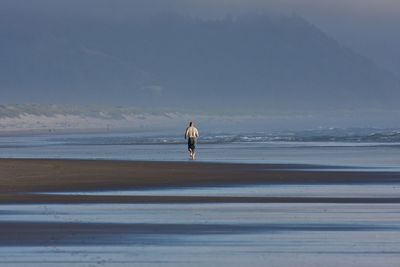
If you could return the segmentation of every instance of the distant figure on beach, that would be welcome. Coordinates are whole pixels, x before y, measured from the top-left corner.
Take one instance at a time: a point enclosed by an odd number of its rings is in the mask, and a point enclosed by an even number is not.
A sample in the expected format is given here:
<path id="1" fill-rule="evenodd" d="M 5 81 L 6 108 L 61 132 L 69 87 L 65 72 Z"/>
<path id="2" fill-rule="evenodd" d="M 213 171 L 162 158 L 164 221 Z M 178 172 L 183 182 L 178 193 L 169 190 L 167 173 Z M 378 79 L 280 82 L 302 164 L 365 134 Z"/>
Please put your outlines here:
<path id="1" fill-rule="evenodd" d="M 188 141 L 188 146 L 189 156 L 191 160 L 194 160 L 195 158 L 195 148 L 197 140 L 198 136 L 199 138 L 199 133 L 196 127 L 194 127 L 194 123 L 191 121 L 186 129 L 185 135 L 185 139 L 189 140 Z"/>

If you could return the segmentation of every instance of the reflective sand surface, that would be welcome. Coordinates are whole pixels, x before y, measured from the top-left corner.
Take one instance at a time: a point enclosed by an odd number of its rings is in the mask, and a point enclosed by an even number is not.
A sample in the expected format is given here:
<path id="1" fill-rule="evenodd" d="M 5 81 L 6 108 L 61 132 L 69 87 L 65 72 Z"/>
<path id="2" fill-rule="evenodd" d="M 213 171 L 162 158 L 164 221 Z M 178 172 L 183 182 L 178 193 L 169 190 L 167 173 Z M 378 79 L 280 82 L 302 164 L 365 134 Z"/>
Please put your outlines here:
<path id="1" fill-rule="evenodd" d="M 365 183 L 349 184 L 345 182 L 324 184 L 301 183 L 306 174 L 292 172 L 295 178 L 299 175 L 299 184 L 230 185 L 214 187 L 200 187 L 162 188 L 142 190 L 132 190 L 122 187 L 120 191 L 63 192 L 68 195 L 101 196 L 212 196 L 299 198 L 299 203 L 295 199 L 290 203 L 232 203 L 195 203 L 181 199 L 180 203 L 173 204 L 159 200 L 156 204 L 120 204 L 116 203 L 90 204 L 6 204 L 0 204 L 0 266 L 52 266 L 266 266 L 309 266 L 400 267 L 400 204 L 389 199 L 400 199 L 400 183 Z M 341 146 L 304 144 L 300 146 L 265 143 L 257 144 L 206 144 L 199 146 L 199 161 L 221 162 L 324 164 L 335 170 L 338 165 L 369 172 L 380 170 L 394 171 L 399 169 L 399 146 Z M 0 156 L 6 158 L 65 158 L 180 161 L 187 160 L 183 144 L 161 145 L 63 145 L 46 143 L 45 145 L 2 148 Z M 335 198 L 351 198 L 388 199 L 385 203 L 377 204 L 362 202 L 335 203 Z M 301 203 L 301 198 L 322 198 L 311 203 Z M 334 199 L 329 203 L 318 203 L 324 198 Z M 335 173 L 330 181 L 340 177 L 341 173 Z M 279 180 L 281 174 L 274 174 L 273 178 Z M 67 174 L 63 172 L 63 179 L 70 179 Z"/>
<path id="2" fill-rule="evenodd" d="M 400 184 L 396 183 L 387 183 L 383 184 L 293 184 L 279 185 L 274 184 L 266 185 L 267 184 L 247 185 L 225 186 L 207 186 L 167 188 L 131 190 L 98 191 L 76 192 L 64 192 L 50 193 L 46 192 L 43 194 L 66 195 L 109 196 L 204 196 L 221 197 L 219 196 L 240 197 L 333 197 L 340 197 L 344 198 L 357 197 L 380 198 L 393 198 L 400 197 Z"/>
<path id="3" fill-rule="evenodd" d="M 304 204 L 239 204 L 187 204 L 100 204 L 0 205 L 0 266 L 206 266 L 400 266 L 400 204 L 324 204 L 320 203 Z M 302 189 L 321 194 L 330 186 L 332 190 L 337 192 L 337 196 L 348 195 L 355 187 L 342 185 L 313 185 Z M 399 188 L 392 185 L 379 185 L 376 197 L 394 196 Z M 295 194 L 293 186 L 275 186 L 280 196 Z M 245 190 L 240 193 L 240 188 L 235 188 L 235 194 L 248 195 L 253 193 Z M 213 195 L 213 189 L 203 188 L 201 193 Z M 220 193 L 224 194 L 224 188 L 219 188 Z"/>

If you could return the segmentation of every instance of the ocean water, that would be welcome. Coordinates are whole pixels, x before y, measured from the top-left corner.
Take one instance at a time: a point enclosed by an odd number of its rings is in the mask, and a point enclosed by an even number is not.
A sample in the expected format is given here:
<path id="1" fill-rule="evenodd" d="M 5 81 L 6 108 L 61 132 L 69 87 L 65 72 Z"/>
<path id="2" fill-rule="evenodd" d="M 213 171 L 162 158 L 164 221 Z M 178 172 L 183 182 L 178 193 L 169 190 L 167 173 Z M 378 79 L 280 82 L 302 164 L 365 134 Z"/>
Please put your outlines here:
<path id="1" fill-rule="evenodd" d="M 400 167 L 400 141 L 397 133 L 381 134 L 349 135 L 340 136 L 317 133 L 312 134 L 304 133 L 268 134 L 262 133 L 240 134 L 206 134 L 199 139 L 197 146 L 197 160 L 205 162 L 267 163 L 315 164 L 336 167 L 341 166 L 345 167 L 393 170 L 398 171 Z M 0 158 L 47 158 L 90 159 L 156 161 L 187 161 L 188 157 L 184 137 L 170 134 L 159 135 L 140 133 L 107 133 L 105 134 L 78 134 L 0 137 Z"/>

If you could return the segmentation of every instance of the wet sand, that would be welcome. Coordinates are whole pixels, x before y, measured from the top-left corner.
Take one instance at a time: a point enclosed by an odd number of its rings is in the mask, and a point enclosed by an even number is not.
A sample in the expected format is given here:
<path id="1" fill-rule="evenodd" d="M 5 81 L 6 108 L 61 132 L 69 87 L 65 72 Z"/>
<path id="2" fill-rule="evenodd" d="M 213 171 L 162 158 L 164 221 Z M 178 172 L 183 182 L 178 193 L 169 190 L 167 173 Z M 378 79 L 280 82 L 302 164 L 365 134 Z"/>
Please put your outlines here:
<path id="1" fill-rule="evenodd" d="M 212 163 L 182 162 L 140 162 L 118 161 L 86 160 L 57 160 L 35 159 L 0 159 L 0 194 L 16 194 L 34 192 L 92 191 L 101 190 L 120 190 L 159 187 L 175 187 L 223 185 L 266 184 L 318 184 L 387 183 L 400 182 L 400 173 L 396 172 L 352 171 L 334 170 L 330 167 L 306 165 L 270 164 L 234 164 Z"/>
<path id="2" fill-rule="evenodd" d="M 267 196 L 191 195 L 162 195 L 163 189 L 173 187 L 179 188 L 217 186 L 223 186 L 266 185 L 322 185 L 327 187 L 339 184 L 348 185 L 400 185 L 400 174 L 396 172 L 337 170 L 321 166 L 273 164 L 227 164 L 188 162 L 145 162 L 76 160 L 0 159 L 0 257 L 4 266 L 93 266 L 98 265 L 121 266 L 157 266 L 161 265 L 182 266 L 202 266 L 212 264 L 223 266 L 264 266 L 270 262 L 274 266 L 350 266 L 385 266 L 397 266 L 400 259 L 400 229 L 398 207 L 400 200 L 396 195 L 397 189 L 391 189 L 391 198 L 381 189 L 379 194 L 372 196 L 345 195 L 340 192 L 326 196 L 289 195 Z M 135 190 L 144 192 L 151 189 L 161 189 L 160 195 L 119 195 L 101 194 L 101 191 L 124 191 Z M 100 191 L 99 195 L 83 195 L 78 193 Z"/>
<path id="3" fill-rule="evenodd" d="M 251 234 L 259 234 L 265 232 L 280 232 L 287 231 L 298 232 L 302 231 L 319 232 L 324 231 L 328 232 L 343 231 L 381 231 L 385 230 L 398 231 L 400 227 L 388 226 L 377 226 L 366 224 L 362 225 L 340 224 L 329 223 L 312 225 L 313 224 L 251 224 L 247 225 L 229 224 L 197 224 L 135 223 L 130 224 L 116 223 L 54 223 L 32 222 L 28 223 L 14 222 L 8 222 L 4 223 L 0 223 L 0 246 L 39 246 L 44 244 L 49 245 L 106 245 L 139 244 L 144 240 L 129 240 L 129 236 L 146 235 L 150 235 L 154 236 L 161 235 L 226 235 Z"/>
<path id="4" fill-rule="evenodd" d="M 323 184 L 388 183 L 400 183 L 400 173 L 394 172 L 334 171 L 323 166 L 275 164 L 234 164 L 183 162 L 139 162 L 88 160 L 56 160 L 34 159 L 0 159 L 0 204 L 67 203 L 400 203 L 400 198 L 368 198 L 298 197 L 233 197 L 223 196 L 219 197 L 201 196 L 103 196 L 53 195 L 45 193 L 114 190 L 145 189 L 154 188 L 206 186 L 241 185 L 252 184 Z"/>

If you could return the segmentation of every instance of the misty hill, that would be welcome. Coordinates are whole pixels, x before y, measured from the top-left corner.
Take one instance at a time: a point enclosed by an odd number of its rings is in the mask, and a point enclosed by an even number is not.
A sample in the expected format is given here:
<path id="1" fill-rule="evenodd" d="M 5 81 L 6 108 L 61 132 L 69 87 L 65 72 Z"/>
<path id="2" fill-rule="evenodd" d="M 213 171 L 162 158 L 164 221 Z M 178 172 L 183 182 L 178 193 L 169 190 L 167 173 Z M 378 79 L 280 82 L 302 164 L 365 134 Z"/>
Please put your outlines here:
<path id="1" fill-rule="evenodd" d="M 81 18 L 36 17 L 29 15 L 0 14 L 0 85 L 3 103 L 35 102 L 44 103 L 68 103 L 85 104 L 90 103 L 115 105 L 171 107 L 239 111 L 262 111 L 272 109 L 367 108 L 395 107 L 400 96 L 399 81 L 390 73 L 378 68 L 374 63 L 342 46 L 301 17 L 271 18 L 264 16 L 252 16 L 212 21 L 169 15 L 140 19 L 135 18 L 105 21 Z"/>

